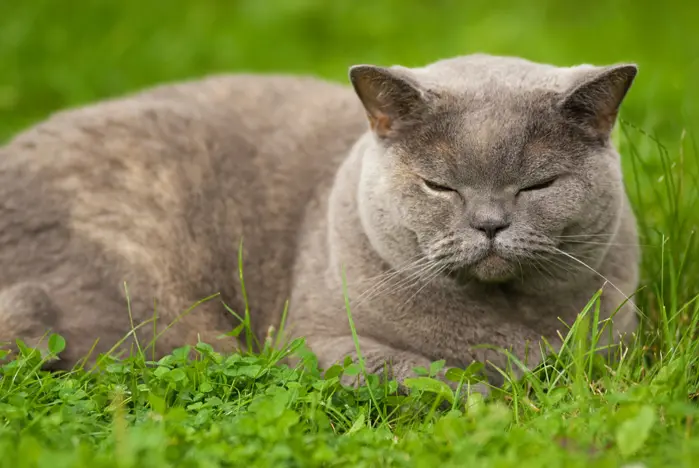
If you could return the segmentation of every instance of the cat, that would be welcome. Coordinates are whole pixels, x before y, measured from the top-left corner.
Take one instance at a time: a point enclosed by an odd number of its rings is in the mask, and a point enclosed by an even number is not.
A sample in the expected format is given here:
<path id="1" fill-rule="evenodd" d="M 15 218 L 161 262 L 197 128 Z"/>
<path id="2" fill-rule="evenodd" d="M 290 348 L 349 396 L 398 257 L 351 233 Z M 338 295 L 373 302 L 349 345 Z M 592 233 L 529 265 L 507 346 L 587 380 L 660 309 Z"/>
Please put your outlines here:
<path id="1" fill-rule="evenodd" d="M 36 344 L 49 330 L 65 337 L 68 345 L 52 367 L 68 369 L 88 354 L 147 345 L 157 331 L 156 355 L 202 340 L 224 353 L 242 345 L 232 338 L 218 339 L 239 323 L 224 305 L 241 314 L 249 306 L 254 334 L 262 341 L 288 304 L 287 337 L 303 337 L 324 368 L 355 354 L 358 343 L 366 370 L 403 381 L 418 367 L 443 359 L 448 367 L 488 361 L 490 382 L 502 383 L 497 367 L 505 365 L 505 353 L 478 345 L 506 348 L 519 358 L 539 362 L 541 337 L 557 348 L 566 330 L 597 291 L 602 289 L 600 317 L 615 316 L 605 342 L 616 343 L 635 331 L 639 321 L 631 297 L 638 285 L 638 252 L 636 221 L 625 191 L 619 155 L 610 140 L 618 111 L 637 74 L 636 64 L 556 66 L 514 57 L 476 54 L 443 59 L 422 67 L 355 65 L 349 68 L 347 85 L 308 76 L 230 74 L 161 85 L 126 96 L 57 113 L 19 134 L 0 150 L 0 342 L 20 338 Z M 348 299 L 359 342 L 354 341 L 344 299 Z M 245 296 L 239 279 L 238 248 L 242 255 Z M 203 297 L 210 299 L 182 314 Z"/>

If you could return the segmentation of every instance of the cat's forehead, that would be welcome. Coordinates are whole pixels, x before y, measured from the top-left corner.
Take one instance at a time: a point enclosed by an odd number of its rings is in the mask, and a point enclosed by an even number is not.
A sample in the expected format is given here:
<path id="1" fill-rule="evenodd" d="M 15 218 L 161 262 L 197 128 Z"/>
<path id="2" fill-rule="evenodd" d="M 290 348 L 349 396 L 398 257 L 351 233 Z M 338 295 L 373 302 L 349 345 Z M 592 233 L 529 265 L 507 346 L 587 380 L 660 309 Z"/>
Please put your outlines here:
<path id="1" fill-rule="evenodd" d="M 418 158 L 417 163 L 437 171 L 448 171 L 450 176 L 509 181 L 531 173 L 561 169 L 568 164 L 570 155 L 578 150 L 574 142 L 568 138 L 562 120 L 557 117 L 553 108 L 553 98 L 545 93 L 503 91 L 499 95 L 474 97 L 466 95 L 452 96 L 426 121 L 419 131 L 403 141 L 402 148 L 407 158 Z"/>
<path id="2" fill-rule="evenodd" d="M 432 90 L 433 105 L 431 114 L 414 134 L 408 135 L 401 144 L 403 153 L 410 163 L 422 165 L 436 171 L 449 171 L 458 177 L 474 177 L 481 180 L 510 181 L 519 177 L 551 171 L 561 171 L 581 160 L 576 156 L 589 150 L 579 139 L 571 136 L 571 129 L 557 108 L 561 98 L 593 66 L 558 67 L 517 58 L 482 55 L 472 55 L 443 60 L 413 71 L 413 75 L 424 89 Z"/>

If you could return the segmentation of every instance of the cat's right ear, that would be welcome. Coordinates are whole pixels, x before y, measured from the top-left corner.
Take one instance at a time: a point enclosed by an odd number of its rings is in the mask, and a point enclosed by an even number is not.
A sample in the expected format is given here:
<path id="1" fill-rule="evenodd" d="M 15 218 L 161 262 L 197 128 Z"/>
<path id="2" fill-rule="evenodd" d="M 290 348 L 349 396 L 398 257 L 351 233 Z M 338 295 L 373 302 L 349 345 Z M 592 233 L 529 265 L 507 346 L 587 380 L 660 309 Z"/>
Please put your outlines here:
<path id="1" fill-rule="evenodd" d="M 379 138 L 388 139 L 394 137 L 402 130 L 419 121 L 420 115 L 425 108 L 425 93 L 413 79 L 405 72 L 392 68 L 385 68 L 369 65 L 354 65 L 349 70 L 349 78 L 356 93 L 366 110 L 371 129 Z"/>
<path id="2" fill-rule="evenodd" d="M 560 103 L 560 108 L 566 116 L 593 136 L 604 139 L 608 138 L 616 122 L 619 109 L 637 74 L 639 68 L 634 64 L 624 64 L 605 67 L 600 67 L 587 72 L 582 81 L 567 94 Z"/>

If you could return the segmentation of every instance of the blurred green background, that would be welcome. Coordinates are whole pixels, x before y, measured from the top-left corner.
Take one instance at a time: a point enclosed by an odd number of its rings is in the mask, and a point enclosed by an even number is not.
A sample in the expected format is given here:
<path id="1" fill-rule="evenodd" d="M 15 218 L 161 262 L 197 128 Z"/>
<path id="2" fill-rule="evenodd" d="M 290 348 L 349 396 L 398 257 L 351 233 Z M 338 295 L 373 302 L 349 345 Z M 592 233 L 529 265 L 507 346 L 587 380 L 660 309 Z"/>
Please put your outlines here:
<path id="1" fill-rule="evenodd" d="M 228 71 L 248 71 L 313 73 L 336 80 L 346 80 L 347 66 L 357 63 L 420 65 L 448 56 L 477 52 L 516 55 L 557 64 L 638 62 L 641 72 L 621 116 L 666 140 L 678 142 L 683 129 L 696 126 L 699 95 L 696 77 L 699 72 L 699 2 L 675 0 L 663 2 L 590 0 L 583 2 L 544 0 L 517 1 L 483 0 L 468 1 L 446 0 L 187 0 L 0 0 L 0 140 L 55 110 L 138 89 L 151 84 Z"/>

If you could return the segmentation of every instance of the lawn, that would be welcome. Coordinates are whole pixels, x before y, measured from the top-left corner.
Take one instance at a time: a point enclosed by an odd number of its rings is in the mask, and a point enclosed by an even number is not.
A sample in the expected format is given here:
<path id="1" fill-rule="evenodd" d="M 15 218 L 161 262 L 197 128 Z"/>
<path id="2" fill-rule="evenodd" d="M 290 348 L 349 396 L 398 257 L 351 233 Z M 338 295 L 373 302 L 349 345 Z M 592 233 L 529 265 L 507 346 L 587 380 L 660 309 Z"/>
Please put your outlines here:
<path id="1" fill-rule="evenodd" d="M 164 82 L 228 71 L 310 73 L 345 82 L 348 65 L 359 63 L 419 65 L 447 56 L 475 52 L 515 55 L 556 64 L 637 62 L 641 71 L 622 111 L 615 139 L 622 153 L 627 186 L 639 219 L 644 254 L 642 286 L 635 298 L 643 314 L 642 328 L 634 343 L 612 362 L 594 355 L 585 331 L 596 325 L 594 297 L 570 333 L 563 350 L 521 380 L 511 380 L 488 400 L 472 396 L 466 403 L 427 375 L 439 368 L 438 362 L 411 383 L 411 394 L 399 397 L 373 379 L 357 391 L 338 384 L 340 374 L 362 372 L 355 365 L 337 366 L 322 378 L 313 358 L 300 341 L 254 354 L 217 355 L 203 342 L 196 347 L 194 360 L 184 348 L 153 364 L 146 350 L 120 362 L 104 357 L 97 373 L 82 369 L 63 375 L 39 372 L 42 357 L 26 348 L 20 356 L 4 356 L 0 363 L 0 466 L 40 467 L 389 466 L 568 467 L 699 466 L 699 344 L 697 336 L 699 317 L 699 246 L 694 232 L 699 224 L 699 87 L 694 85 L 699 69 L 699 2 L 561 1 L 354 0 L 110 1 L 5 0 L 0 2 L 0 141 L 60 108 L 78 105 Z M 291 368 L 277 363 L 289 353 L 302 357 L 301 365 Z M 479 378 L 475 367 L 461 373 L 466 382 Z M 50 341 L 53 352 L 64 346 L 59 336 Z"/>

